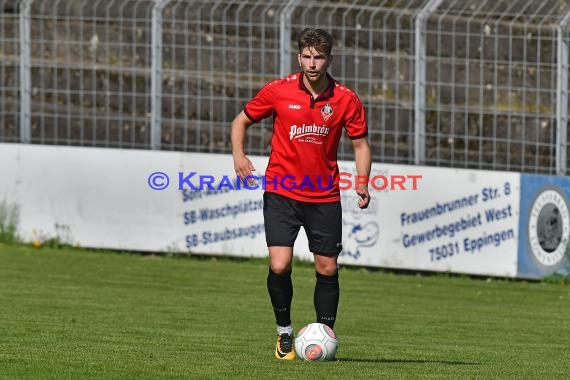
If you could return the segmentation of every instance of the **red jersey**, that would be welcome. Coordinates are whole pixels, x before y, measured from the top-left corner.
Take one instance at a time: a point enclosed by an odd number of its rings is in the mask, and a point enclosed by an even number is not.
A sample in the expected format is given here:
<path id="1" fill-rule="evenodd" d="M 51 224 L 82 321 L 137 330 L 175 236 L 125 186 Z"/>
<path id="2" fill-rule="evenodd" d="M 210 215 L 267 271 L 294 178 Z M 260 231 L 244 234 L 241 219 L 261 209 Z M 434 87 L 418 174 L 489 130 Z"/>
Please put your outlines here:
<path id="1" fill-rule="evenodd" d="M 315 99 L 304 85 L 302 73 L 295 73 L 285 78 L 273 81 L 265 85 L 245 107 L 244 112 L 251 121 L 256 122 L 273 115 L 273 134 L 271 142 L 271 153 L 265 175 L 265 191 L 274 192 L 299 201 L 312 202 L 328 202 L 340 200 L 339 179 L 339 171 L 337 163 L 337 151 L 343 128 L 350 139 L 358 139 L 367 136 L 368 132 L 364 109 L 357 95 L 327 74 L 329 81 L 328 88 Z"/>

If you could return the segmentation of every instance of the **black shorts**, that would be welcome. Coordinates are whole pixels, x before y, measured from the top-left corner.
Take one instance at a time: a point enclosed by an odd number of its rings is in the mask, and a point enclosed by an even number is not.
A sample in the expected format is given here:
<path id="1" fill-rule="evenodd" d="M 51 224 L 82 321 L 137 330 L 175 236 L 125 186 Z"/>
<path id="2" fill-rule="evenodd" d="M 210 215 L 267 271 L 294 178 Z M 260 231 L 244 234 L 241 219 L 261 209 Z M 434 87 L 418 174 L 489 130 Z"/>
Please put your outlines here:
<path id="1" fill-rule="evenodd" d="M 342 210 L 340 201 L 321 203 L 302 202 L 271 192 L 265 192 L 263 198 L 264 202 L 263 206 L 267 247 L 280 246 L 293 247 L 301 226 L 305 229 L 308 238 L 309 248 L 312 253 L 327 256 L 336 256 L 342 251 Z"/>

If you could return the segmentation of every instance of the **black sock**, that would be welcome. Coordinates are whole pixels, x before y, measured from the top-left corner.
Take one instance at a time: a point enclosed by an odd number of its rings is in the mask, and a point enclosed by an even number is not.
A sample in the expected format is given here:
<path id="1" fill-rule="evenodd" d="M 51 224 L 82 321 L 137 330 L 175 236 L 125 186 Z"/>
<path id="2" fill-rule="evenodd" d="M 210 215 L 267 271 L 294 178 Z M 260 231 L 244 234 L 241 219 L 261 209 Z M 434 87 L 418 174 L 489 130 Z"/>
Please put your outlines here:
<path id="1" fill-rule="evenodd" d="M 291 321 L 290 317 L 291 311 L 291 305 L 293 294 L 293 288 L 291 278 L 291 270 L 282 275 L 279 275 L 273 272 L 270 267 L 267 279 L 267 286 L 274 312 L 277 325 L 285 327 L 291 325 Z"/>
<path id="2" fill-rule="evenodd" d="M 328 326 L 332 329 L 336 320 L 340 292 L 339 289 L 338 272 L 334 275 L 330 276 L 323 275 L 317 272 L 316 273 L 316 282 L 314 294 L 314 304 L 317 318 L 317 322 L 322 323 Z"/>

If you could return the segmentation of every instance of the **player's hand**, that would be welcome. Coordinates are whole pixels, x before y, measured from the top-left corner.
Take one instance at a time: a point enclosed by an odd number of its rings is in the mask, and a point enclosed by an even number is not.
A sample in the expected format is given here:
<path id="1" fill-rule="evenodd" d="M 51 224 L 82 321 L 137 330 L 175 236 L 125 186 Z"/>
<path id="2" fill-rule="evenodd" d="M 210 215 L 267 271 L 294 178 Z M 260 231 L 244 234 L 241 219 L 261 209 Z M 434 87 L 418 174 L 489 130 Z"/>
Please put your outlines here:
<path id="1" fill-rule="evenodd" d="M 240 177 L 242 181 L 249 176 L 253 176 L 253 172 L 255 169 L 252 163 L 247 156 L 243 155 L 234 155 L 233 160 L 234 158 L 234 168 L 236 175 Z M 249 184 L 252 185 L 254 181 L 253 179 L 250 179 Z"/>
<path id="2" fill-rule="evenodd" d="M 370 193 L 369 195 L 368 187 L 364 185 L 361 185 L 356 191 L 357 195 L 361 198 L 358 201 L 358 205 L 360 209 L 366 209 L 369 205 L 371 198 Z"/>

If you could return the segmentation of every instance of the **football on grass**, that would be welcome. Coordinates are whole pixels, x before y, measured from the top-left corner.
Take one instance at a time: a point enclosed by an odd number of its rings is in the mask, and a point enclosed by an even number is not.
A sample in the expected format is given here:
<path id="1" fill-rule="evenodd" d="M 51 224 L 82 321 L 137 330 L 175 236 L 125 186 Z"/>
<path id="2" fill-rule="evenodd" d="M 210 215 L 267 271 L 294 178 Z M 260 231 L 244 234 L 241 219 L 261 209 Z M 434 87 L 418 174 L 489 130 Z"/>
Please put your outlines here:
<path id="1" fill-rule="evenodd" d="M 333 360 L 337 352 L 338 342 L 335 332 L 329 326 L 319 323 L 311 323 L 301 329 L 295 339 L 295 350 L 298 356 L 304 360 L 314 361 Z"/>

